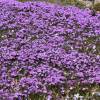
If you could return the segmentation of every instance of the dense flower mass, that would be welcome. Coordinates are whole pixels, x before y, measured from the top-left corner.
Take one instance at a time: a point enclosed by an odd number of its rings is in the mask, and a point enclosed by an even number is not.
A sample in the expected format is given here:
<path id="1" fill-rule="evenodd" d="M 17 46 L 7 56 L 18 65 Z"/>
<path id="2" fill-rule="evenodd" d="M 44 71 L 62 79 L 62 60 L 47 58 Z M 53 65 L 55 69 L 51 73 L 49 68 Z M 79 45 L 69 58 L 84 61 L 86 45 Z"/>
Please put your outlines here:
<path id="1" fill-rule="evenodd" d="M 0 0 L 0 100 L 15 100 L 16 97 L 20 100 L 28 95 L 34 93 L 40 93 L 48 95 L 52 94 L 52 87 L 59 87 L 59 89 L 63 88 L 67 86 L 78 84 L 100 84 L 100 27 L 100 14 L 96 14 L 95 16 L 92 16 L 91 10 L 87 9 L 78 9 L 80 8 L 70 6 L 66 7 L 43 2 L 27 2 L 23 3 L 13 0 Z"/>

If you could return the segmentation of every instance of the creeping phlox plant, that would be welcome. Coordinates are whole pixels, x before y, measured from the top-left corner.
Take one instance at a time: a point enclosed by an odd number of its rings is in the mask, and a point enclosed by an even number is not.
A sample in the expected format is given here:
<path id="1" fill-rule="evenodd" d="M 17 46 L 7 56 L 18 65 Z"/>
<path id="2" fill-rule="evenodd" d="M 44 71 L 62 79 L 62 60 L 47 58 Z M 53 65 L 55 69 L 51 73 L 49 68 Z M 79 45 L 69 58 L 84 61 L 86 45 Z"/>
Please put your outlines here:
<path id="1" fill-rule="evenodd" d="M 32 96 L 32 95 L 37 94 L 44 95 L 44 100 L 51 100 L 50 98 L 56 97 L 54 100 L 62 100 L 61 97 L 63 94 L 68 95 L 67 89 L 71 87 L 82 85 L 92 85 L 94 84 L 99 85 L 100 83 L 100 29 L 100 14 L 96 14 L 95 16 L 92 16 L 91 10 L 87 9 L 80 9 L 76 7 L 72 6 L 59 6 L 59 5 L 42 2 L 24 2 L 24 3 L 13 0 L 0 0 L 0 100 L 16 100 L 14 99 L 22 100 L 26 100 L 25 98 Z M 57 99 L 58 95 L 60 99 Z M 34 99 L 37 100 L 39 99 Z"/>

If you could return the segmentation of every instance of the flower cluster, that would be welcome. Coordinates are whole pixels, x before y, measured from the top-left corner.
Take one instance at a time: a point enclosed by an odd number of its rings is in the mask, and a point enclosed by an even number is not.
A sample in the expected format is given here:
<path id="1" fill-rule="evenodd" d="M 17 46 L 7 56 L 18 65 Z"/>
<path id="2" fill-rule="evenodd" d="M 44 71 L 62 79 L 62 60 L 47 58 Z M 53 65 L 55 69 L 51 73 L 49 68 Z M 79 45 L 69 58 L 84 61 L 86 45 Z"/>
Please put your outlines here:
<path id="1" fill-rule="evenodd" d="M 92 16 L 91 10 L 87 9 L 80 9 L 76 7 L 69 6 L 67 7 L 54 4 L 47 3 L 41 2 L 28 2 L 22 3 L 15 0 L 0 0 L 0 100 L 13 100 L 17 98 L 20 100 L 28 95 L 32 93 L 40 93 L 48 95 L 51 91 L 50 87 L 55 86 L 59 87 L 59 89 L 68 85 L 80 83 L 83 84 L 100 84 L 100 55 L 99 57 L 100 51 L 99 43 L 100 41 L 100 14 L 96 14 L 95 16 Z"/>

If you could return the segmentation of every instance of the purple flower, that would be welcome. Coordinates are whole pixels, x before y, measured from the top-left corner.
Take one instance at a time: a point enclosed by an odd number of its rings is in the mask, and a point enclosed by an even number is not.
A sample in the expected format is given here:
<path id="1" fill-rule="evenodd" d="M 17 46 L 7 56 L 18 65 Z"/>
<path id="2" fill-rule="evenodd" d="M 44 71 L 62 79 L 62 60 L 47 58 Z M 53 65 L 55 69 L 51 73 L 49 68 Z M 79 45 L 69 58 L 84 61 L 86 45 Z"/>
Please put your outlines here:
<path id="1" fill-rule="evenodd" d="M 15 0 L 0 0 L 0 88 L 0 100 L 13 100 L 18 98 L 20 100 L 24 97 L 28 96 L 31 94 L 39 94 L 39 93 L 47 95 L 51 92 L 47 99 L 50 100 L 52 97 L 52 89 L 49 87 L 56 87 L 59 89 L 64 88 L 64 84 L 70 86 L 78 83 L 87 84 L 100 84 L 100 55 L 99 57 L 100 52 L 99 47 L 100 25 L 100 15 L 96 13 L 96 17 L 91 15 L 91 10 L 87 9 L 80 9 L 73 6 L 69 6 L 65 7 L 53 4 L 42 2 L 27 2 L 23 3 Z"/>

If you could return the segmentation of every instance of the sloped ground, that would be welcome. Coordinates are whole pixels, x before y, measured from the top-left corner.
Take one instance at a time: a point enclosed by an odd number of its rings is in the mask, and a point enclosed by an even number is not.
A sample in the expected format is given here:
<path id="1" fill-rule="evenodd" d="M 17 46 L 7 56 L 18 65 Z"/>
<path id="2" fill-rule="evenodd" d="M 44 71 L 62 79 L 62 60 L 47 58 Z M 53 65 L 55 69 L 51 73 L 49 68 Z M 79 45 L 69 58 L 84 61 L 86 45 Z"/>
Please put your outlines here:
<path id="1" fill-rule="evenodd" d="M 100 14 L 96 14 L 96 15 L 92 17 L 91 10 L 87 9 L 80 9 L 76 7 L 72 6 L 65 7 L 48 3 L 42 2 L 27 2 L 23 3 L 13 0 L 0 0 L 0 100 L 12 100 L 16 99 L 21 100 L 25 100 L 25 98 L 32 98 L 32 100 L 61 100 L 65 100 L 65 98 L 69 96 L 73 98 L 73 97 L 81 95 L 85 98 L 93 98 L 93 94 L 100 91 L 100 50 Z"/>

